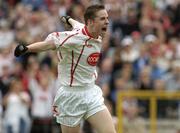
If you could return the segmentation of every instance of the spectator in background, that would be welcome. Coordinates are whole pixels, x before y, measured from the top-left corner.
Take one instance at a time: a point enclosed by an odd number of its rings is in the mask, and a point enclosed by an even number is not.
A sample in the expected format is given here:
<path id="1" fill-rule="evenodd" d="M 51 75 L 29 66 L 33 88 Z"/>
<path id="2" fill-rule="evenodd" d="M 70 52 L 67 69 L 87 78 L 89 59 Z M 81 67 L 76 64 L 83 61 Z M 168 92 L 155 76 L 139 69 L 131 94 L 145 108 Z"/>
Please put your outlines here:
<path id="1" fill-rule="evenodd" d="M 169 0 L 167 5 L 165 9 L 165 14 L 167 14 L 167 15 L 170 20 L 172 25 L 171 26 L 168 30 L 167 32 L 168 34 L 166 35 L 171 36 L 178 36 L 180 32 L 180 12 L 179 14 L 180 10 L 180 2 L 177 0 L 171 1 Z"/>
<path id="2" fill-rule="evenodd" d="M 48 4 L 47 6 L 48 3 L 45 3 L 48 1 L 42 0 L 22 0 L 22 2 L 23 4 L 32 6 L 33 10 L 44 9 L 48 10 L 47 9 L 48 7 L 47 8 Z"/>
<path id="3" fill-rule="evenodd" d="M 109 8 L 111 13 L 110 17 L 111 16 L 113 21 L 112 22 L 112 32 L 117 33 L 122 40 L 122 37 L 127 36 L 131 34 L 131 32 L 135 31 L 139 31 L 139 21 L 138 14 L 139 10 L 138 6 L 138 2 L 132 1 L 123 1 L 113 0 L 115 1 L 107 2 L 109 4 L 107 5 Z"/>
<path id="4" fill-rule="evenodd" d="M 121 70 L 117 71 L 115 77 L 113 81 L 114 85 L 114 87 L 115 88 L 111 89 L 111 96 L 112 100 L 116 103 L 117 97 L 116 95 L 118 92 L 125 91 L 129 90 L 134 89 L 136 88 L 133 80 L 132 79 L 132 63 L 126 62 L 125 61 Z"/>
<path id="5" fill-rule="evenodd" d="M 136 82 L 137 80 L 140 75 L 141 70 L 149 64 L 149 57 L 148 50 L 146 45 L 142 45 L 139 50 L 139 56 L 133 63 L 133 77 Z"/>
<path id="6" fill-rule="evenodd" d="M 173 38 L 169 38 L 169 41 L 167 45 L 168 45 L 167 48 L 168 46 L 168 51 L 166 53 L 166 57 L 169 57 L 169 60 L 173 60 L 180 59 L 180 39 L 175 37 L 171 37 Z"/>
<path id="7" fill-rule="evenodd" d="M 102 59 L 102 63 L 100 64 L 100 68 L 98 74 L 99 72 L 96 82 L 98 85 L 101 85 L 105 83 L 109 83 L 111 81 L 111 77 L 113 66 L 113 62 L 112 58 L 108 57 L 106 59 L 105 57 L 103 61 Z"/>
<path id="8" fill-rule="evenodd" d="M 111 90 L 110 89 L 109 83 L 107 82 L 106 82 L 102 84 L 101 87 L 103 95 L 104 98 L 107 99 L 109 98 Z"/>
<path id="9" fill-rule="evenodd" d="M 123 63 L 123 62 L 121 58 L 120 54 L 122 50 L 120 44 L 118 46 L 114 48 L 113 59 L 114 59 L 113 66 L 113 73 L 112 78 L 114 78 L 114 74 L 116 74 L 117 70 L 118 72 L 120 68 L 121 70 Z"/>
<path id="10" fill-rule="evenodd" d="M 3 18 L 7 18 L 9 13 L 9 9 L 8 6 L 9 6 L 7 2 L 8 1 L 0 1 L 0 12 L 1 12 L 0 16 L 1 20 Z"/>
<path id="11" fill-rule="evenodd" d="M 55 79 L 53 74 L 49 67 L 47 65 L 43 65 L 39 71 L 38 75 L 35 76 L 35 75 L 30 78 L 29 83 L 29 88 L 32 95 L 32 107 L 31 111 L 32 117 L 32 128 L 31 133 L 51 133 L 52 131 L 52 107 L 53 99 L 55 95 L 54 93 L 55 91 Z"/>
<path id="12" fill-rule="evenodd" d="M 12 44 L 15 38 L 15 32 L 11 29 L 10 28 L 10 23 L 5 19 L 0 19 L 0 40 L 4 40 L 0 43 L 0 49 L 5 48 L 6 48 Z"/>
<path id="13" fill-rule="evenodd" d="M 149 65 L 151 68 L 151 72 L 150 77 L 151 75 L 152 80 L 155 80 L 163 77 L 166 72 L 166 71 L 161 68 L 158 63 L 158 58 L 150 57 L 150 61 Z"/>
<path id="14" fill-rule="evenodd" d="M 179 60 L 174 60 L 171 65 L 171 68 L 169 72 L 164 76 L 163 75 L 163 79 L 165 82 L 165 90 L 169 92 L 179 92 L 180 90 L 180 64 Z M 172 118 L 176 118 L 177 117 L 177 113 L 180 112 L 179 109 L 179 100 L 171 100 L 173 101 L 169 101 L 167 104 L 168 108 L 168 117 Z"/>
<path id="15" fill-rule="evenodd" d="M 133 63 L 139 56 L 139 52 L 136 48 L 135 50 L 133 44 L 134 43 L 131 37 L 126 37 L 122 40 L 121 44 L 122 46 L 122 50 L 120 54 L 121 60 L 124 62 L 129 62 Z"/>
<path id="16" fill-rule="evenodd" d="M 131 35 L 133 42 L 133 48 L 137 49 L 137 51 L 140 51 L 141 47 L 143 47 L 143 39 L 141 33 L 138 31 L 133 31 L 131 34 Z"/>
<path id="17" fill-rule="evenodd" d="M 18 78 L 13 78 L 10 84 L 10 89 L 3 100 L 3 104 L 5 108 L 4 117 L 5 132 L 8 133 L 29 133 L 30 131 L 30 125 L 29 108 L 31 103 L 29 94 L 24 91 L 23 90 L 23 86 L 21 80 Z"/>
<path id="18" fill-rule="evenodd" d="M 139 110 L 137 105 L 136 104 L 133 104 L 129 105 L 126 109 L 125 118 L 123 119 L 124 125 L 124 133 L 147 133 L 147 130 L 145 126 L 145 120 L 141 117 L 139 115 Z"/>
<path id="19" fill-rule="evenodd" d="M 153 88 L 153 83 L 151 77 L 151 67 L 149 66 L 144 67 L 140 72 L 140 76 L 139 74 L 138 81 L 136 82 L 137 84 L 137 90 L 148 91 L 148 90 L 152 90 Z M 138 100 L 138 103 L 140 110 L 139 114 L 144 117 L 147 118 L 149 117 L 149 101 L 147 100 Z"/>
<path id="20" fill-rule="evenodd" d="M 12 48 L 11 46 L 7 46 L 7 47 L 0 49 L 0 63 L 1 61 L 0 66 L 0 77 L 4 76 L 3 75 L 3 71 L 2 73 L 3 70 L 4 72 L 3 67 L 7 67 L 9 69 L 6 71 L 6 75 L 8 72 L 10 74 L 12 72 L 13 66 L 12 61 L 13 63 L 12 50 L 11 52 Z"/>
<path id="21" fill-rule="evenodd" d="M 161 43 L 159 42 L 158 41 L 157 35 L 156 37 L 154 34 L 149 34 L 145 36 L 144 39 L 144 45 L 148 45 L 146 46 L 148 49 L 149 56 L 156 57 L 160 54 L 160 49 Z"/>
<path id="22" fill-rule="evenodd" d="M 174 60 L 171 65 L 171 69 L 170 70 L 163 78 L 165 80 L 166 86 L 166 90 L 169 91 L 174 91 L 176 92 L 180 90 L 180 61 L 178 60 Z"/>
<path id="23" fill-rule="evenodd" d="M 9 85 L 11 80 L 11 76 L 10 69 L 8 65 L 3 65 L 2 70 L 2 75 L 0 77 L 0 90 L 2 94 L 3 98 L 4 96 L 5 95 L 8 93 L 9 89 Z"/>
<path id="24" fill-rule="evenodd" d="M 83 15 L 85 11 L 85 8 L 81 5 L 83 4 L 77 3 L 76 3 L 72 5 L 70 11 L 71 16 L 76 20 L 80 22 L 84 23 Z"/>

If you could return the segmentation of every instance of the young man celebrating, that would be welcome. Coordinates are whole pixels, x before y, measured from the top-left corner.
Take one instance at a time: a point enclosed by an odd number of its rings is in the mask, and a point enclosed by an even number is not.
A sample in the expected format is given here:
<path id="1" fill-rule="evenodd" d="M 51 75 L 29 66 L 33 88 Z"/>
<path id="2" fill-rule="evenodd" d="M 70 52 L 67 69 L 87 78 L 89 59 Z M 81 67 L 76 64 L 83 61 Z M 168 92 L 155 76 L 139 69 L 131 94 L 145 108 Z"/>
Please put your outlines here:
<path id="1" fill-rule="evenodd" d="M 94 83 L 97 77 L 96 66 L 100 55 L 102 38 L 103 38 L 106 32 L 108 24 L 109 24 L 107 11 L 105 10 L 104 6 L 100 5 L 92 5 L 86 9 L 84 16 L 85 24 L 78 23 L 78 27 L 74 24 L 75 20 L 67 18 L 65 19 L 72 25 L 74 30 L 70 31 L 60 32 L 56 32 L 49 34 L 45 41 L 34 43 L 27 46 L 18 45 L 15 50 L 15 56 L 19 56 L 24 54 L 27 52 L 39 52 L 49 50 L 57 50 L 58 52 L 59 63 L 58 64 L 58 79 L 60 88 L 58 90 L 54 100 L 54 114 L 56 117 L 57 122 L 61 124 L 61 128 L 63 133 L 78 133 L 80 129 L 80 122 L 85 119 L 89 122 L 98 133 L 116 133 L 111 116 L 108 110 L 104 104 L 104 100 L 102 96 L 102 90 Z"/>

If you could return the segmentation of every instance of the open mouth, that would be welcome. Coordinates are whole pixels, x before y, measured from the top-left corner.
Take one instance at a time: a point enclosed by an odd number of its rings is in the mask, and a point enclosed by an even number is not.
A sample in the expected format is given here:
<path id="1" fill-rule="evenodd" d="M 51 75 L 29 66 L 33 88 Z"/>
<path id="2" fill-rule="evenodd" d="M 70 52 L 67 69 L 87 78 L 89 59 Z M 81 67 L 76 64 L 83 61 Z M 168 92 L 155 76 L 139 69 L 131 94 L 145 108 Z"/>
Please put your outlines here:
<path id="1" fill-rule="evenodd" d="M 103 26 L 102 31 L 106 31 L 105 32 L 108 30 L 106 29 L 108 28 L 104 27 Z"/>

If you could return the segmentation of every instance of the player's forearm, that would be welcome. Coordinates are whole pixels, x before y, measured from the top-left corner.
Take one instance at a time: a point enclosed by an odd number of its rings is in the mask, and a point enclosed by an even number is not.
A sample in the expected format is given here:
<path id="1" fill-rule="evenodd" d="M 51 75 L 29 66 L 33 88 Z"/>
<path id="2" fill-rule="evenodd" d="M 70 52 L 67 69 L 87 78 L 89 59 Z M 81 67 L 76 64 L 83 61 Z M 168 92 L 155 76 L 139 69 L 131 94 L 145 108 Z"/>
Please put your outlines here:
<path id="1" fill-rule="evenodd" d="M 55 45 L 49 42 L 43 41 L 44 42 L 39 42 L 31 44 L 27 46 L 28 50 L 27 52 L 40 52 L 48 50 L 55 49 Z"/>
<path id="2" fill-rule="evenodd" d="M 69 18 L 68 21 L 74 29 L 76 26 L 77 25 L 80 23 L 72 18 Z"/>

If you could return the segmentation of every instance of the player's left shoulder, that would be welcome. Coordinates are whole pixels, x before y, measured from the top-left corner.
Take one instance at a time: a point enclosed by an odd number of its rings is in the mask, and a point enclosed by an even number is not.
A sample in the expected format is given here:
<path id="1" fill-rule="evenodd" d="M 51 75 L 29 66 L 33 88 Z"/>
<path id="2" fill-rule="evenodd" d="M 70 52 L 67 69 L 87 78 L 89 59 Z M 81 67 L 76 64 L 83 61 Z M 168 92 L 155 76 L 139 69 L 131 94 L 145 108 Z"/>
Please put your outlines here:
<path id="1" fill-rule="evenodd" d="M 79 34 L 78 32 L 73 30 L 74 31 L 69 31 L 57 32 L 59 33 L 59 37 L 65 36 L 63 37 L 69 37 L 67 38 L 75 36 Z"/>

